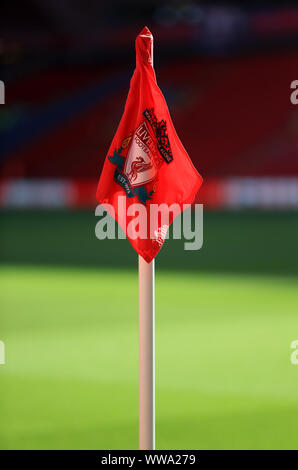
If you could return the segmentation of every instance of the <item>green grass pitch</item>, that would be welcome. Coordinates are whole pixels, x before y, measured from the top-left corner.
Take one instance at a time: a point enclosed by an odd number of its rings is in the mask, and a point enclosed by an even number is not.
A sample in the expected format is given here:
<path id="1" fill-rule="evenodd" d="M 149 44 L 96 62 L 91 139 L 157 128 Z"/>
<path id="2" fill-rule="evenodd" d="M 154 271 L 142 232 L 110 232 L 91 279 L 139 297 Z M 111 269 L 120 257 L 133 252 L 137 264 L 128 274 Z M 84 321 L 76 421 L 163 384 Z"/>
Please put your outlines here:
<path id="1" fill-rule="evenodd" d="M 274 252 L 276 241 L 282 239 L 282 233 L 296 227 L 292 215 L 269 216 L 249 215 L 245 217 L 233 215 L 206 215 L 205 244 L 200 254 L 181 252 L 181 246 L 171 241 L 157 260 L 156 291 L 156 443 L 158 449 L 297 449 L 298 403 L 297 399 L 298 367 L 290 363 L 290 343 L 298 337 L 298 320 L 297 257 L 294 234 Z M 127 242 L 110 241 L 101 253 L 101 242 L 95 242 L 91 250 L 97 249 L 93 261 L 90 254 L 89 232 L 84 233 L 86 221 L 94 231 L 94 219 L 84 214 L 64 214 L 54 213 L 45 215 L 28 213 L 2 214 L 2 264 L 0 268 L 0 339 L 5 342 L 6 364 L 0 366 L 0 449 L 136 449 L 138 438 L 138 292 L 135 257 Z M 246 236 L 250 243 L 241 251 L 241 239 Z M 222 220 L 230 221 L 230 235 Z M 268 240 L 267 250 L 257 246 Z M 20 227 L 18 243 L 15 227 Z M 41 243 L 48 244 L 47 249 L 41 250 Z M 66 233 L 73 234 L 69 243 Z M 78 260 L 75 267 L 76 247 Z"/>

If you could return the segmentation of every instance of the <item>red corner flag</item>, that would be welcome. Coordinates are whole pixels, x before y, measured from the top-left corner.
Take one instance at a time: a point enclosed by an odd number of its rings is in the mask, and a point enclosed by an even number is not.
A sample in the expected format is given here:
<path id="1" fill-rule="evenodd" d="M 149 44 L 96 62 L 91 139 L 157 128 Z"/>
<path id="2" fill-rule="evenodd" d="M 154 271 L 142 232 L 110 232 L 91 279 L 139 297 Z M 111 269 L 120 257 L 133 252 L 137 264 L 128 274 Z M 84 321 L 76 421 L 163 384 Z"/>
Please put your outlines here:
<path id="1" fill-rule="evenodd" d="M 194 167 L 187 153 L 179 139 L 172 123 L 166 102 L 157 84 L 153 64 L 153 36 L 146 26 L 136 38 L 136 67 L 131 82 L 124 113 L 107 155 L 97 190 L 97 199 L 99 203 L 112 205 L 114 210 L 113 215 L 122 228 L 133 247 L 149 264 L 162 246 L 169 226 L 175 216 L 183 210 L 183 205 L 192 203 L 196 194 L 202 183 L 202 179 Z M 143 224 L 142 230 L 136 231 L 136 225 L 133 235 L 129 229 L 132 216 L 136 216 L 137 211 L 139 222 Z M 175 203 L 176 213 L 169 212 L 168 223 L 164 224 L 162 213 Z M 160 217 L 150 217 L 150 209 L 153 204 L 160 205 L 158 209 Z M 120 204 L 118 196 L 123 196 Z"/>

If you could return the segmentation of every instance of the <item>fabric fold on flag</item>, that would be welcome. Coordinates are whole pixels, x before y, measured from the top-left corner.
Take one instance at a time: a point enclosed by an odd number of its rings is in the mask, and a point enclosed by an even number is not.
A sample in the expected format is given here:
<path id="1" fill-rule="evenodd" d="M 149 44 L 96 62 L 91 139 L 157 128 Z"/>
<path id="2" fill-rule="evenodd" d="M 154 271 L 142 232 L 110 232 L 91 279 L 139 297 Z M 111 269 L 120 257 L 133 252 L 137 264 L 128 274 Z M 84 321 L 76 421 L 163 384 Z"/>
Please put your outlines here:
<path id="1" fill-rule="evenodd" d="M 153 36 L 146 26 L 136 38 L 136 67 L 130 83 L 130 87 L 123 115 L 108 152 L 99 181 L 96 197 L 100 204 L 113 206 L 113 215 L 123 230 L 135 250 L 149 263 L 157 254 L 163 245 L 168 227 L 176 216 L 188 205 L 193 203 L 195 196 L 202 183 L 202 178 L 194 167 L 175 130 L 163 95 L 157 84 L 153 64 Z M 176 211 L 168 211 L 174 203 Z"/>

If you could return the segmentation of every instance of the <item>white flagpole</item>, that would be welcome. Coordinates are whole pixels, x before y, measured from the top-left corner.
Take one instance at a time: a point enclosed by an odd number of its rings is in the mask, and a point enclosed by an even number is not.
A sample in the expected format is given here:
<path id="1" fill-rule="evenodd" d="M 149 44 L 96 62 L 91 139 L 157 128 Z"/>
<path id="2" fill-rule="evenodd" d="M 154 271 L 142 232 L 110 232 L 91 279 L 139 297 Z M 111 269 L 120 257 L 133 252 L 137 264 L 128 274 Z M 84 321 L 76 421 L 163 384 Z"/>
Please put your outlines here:
<path id="1" fill-rule="evenodd" d="M 138 258 L 139 262 L 139 450 L 155 450 L 155 314 L 154 310 L 155 296 L 155 268 L 154 259 L 149 265 L 139 254 Z"/>

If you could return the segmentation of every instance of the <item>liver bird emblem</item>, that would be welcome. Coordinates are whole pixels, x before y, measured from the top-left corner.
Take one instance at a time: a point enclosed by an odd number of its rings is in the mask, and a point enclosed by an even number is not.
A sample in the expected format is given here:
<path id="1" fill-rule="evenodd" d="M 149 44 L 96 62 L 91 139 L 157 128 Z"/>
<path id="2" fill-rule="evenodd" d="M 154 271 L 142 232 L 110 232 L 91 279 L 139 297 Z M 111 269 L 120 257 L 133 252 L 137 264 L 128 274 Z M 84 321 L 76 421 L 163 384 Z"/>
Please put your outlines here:
<path id="1" fill-rule="evenodd" d="M 128 174 L 128 176 L 131 181 L 135 181 L 137 179 L 138 173 L 141 173 L 150 169 L 152 166 L 151 162 L 147 163 L 145 161 L 143 157 L 139 156 L 135 159 L 136 160 L 132 162 L 130 171 Z"/>

